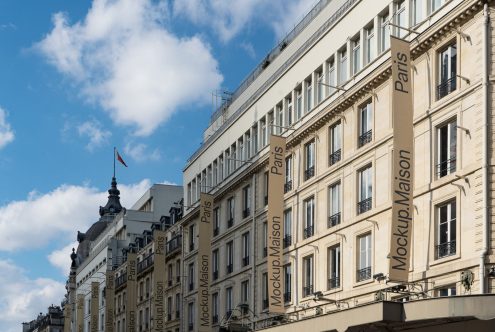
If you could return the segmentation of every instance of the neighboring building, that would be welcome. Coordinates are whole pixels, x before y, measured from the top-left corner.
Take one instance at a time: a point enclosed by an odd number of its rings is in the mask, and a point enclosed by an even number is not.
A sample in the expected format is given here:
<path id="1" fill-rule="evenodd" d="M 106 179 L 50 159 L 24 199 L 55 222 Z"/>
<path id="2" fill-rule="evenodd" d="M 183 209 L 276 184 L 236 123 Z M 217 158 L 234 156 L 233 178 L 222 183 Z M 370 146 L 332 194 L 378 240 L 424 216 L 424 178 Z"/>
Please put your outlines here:
<path id="1" fill-rule="evenodd" d="M 184 169 L 184 195 L 186 208 L 182 222 L 184 247 L 183 257 L 184 287 L 182 331 L 197 331 L 198 294 L 196 281 L 198 274 L 197 236 L 211 236 L 212 251 L 211 318 L 215 329 L 243 330 L 256 329 L 311 331 L 345 331 L 384 330 L 396 328 L 429 331 L 448 326 L 453 330 L 493 330 L 495 326 L 495 263 L 492 208 L 493 176 L 493 134 L 485 128 L 493 128 L 492 106 L 494 101 L 490 79 L 494 72 L 493 19 L 495 5 L 491 1 L 468 0 L 322 0 L 264 60 L 212 117 L 201 146 L 190 158 Z M 390 242 L 392 151 L 393 139 L 391 96 L 392 87 L 389 33 L 410 40 L 413 69 L 411 73 L 414 105 L 414 214 L 412 255 L 408 284 L 387 281 Z M 267 274 L 267 221 L 269 136 L 273 133 L 287 137 L 283 275 L 285 316 L 268 313 Z M 198 234 L 199 200 L 201 191 L 214 195 L 213 234 Z"/>
<path id="2" fill-rule="evenodd" d="M 36 319 L 32 321 L 27 323 L 23 323 L 23 332 L 63 332 L 64 326 L 64 318 L 62 309 L 58 306 L 53 306 L 53 305 L 48 308 L 48 313 L 44 314 L 40 313 Z"/>

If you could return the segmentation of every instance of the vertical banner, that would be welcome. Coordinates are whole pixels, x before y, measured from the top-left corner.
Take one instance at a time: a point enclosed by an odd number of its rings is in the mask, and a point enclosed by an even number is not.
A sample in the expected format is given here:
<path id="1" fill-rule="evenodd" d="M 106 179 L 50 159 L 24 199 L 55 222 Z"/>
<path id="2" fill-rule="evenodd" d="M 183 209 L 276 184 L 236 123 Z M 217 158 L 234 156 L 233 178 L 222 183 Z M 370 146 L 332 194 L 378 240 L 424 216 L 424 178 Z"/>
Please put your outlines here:
<path id="1" fill-rule="evenodd" d="M 64 307 L 64 332 L 71 332 L 71 318 L 72 306 L 70 303 L 66 303 Z"/>
<path id="2" fill-rule="evenodd" d="M 200 193 L 200 217 L 198 231 L 199 236 L 198 243 L 198 301 L 199 307 L 197 311 L 198 332 L 211 332 L 211 308 L 210 287 L 211 247 L 213 203 L 213 196 L 205 193 Z"/>
<path id="3" fill-rule="evenodd" d="M 115 294 L 115 273 L 111 270 L 107 270 L 106 273 L 105 299 L 105 327 L 104 332 L 114 332 L 114 306 L 115 300 L 114 302 Z"/>
<path id="4" fill-rule="evenodd" d="M 276 313 L 285 313 L 283 295 L 283 222 L 285 165 L 285 157 L 286 139 L 280 136 L 270 135 L 269 173 L 268 210 L 267 225 L 268 230 L 267 237 L 267 256 L 268 278 L 268 290 L 269 312 Z"/>
<path id="5" fill-rule="evenodd" d="M 152 313 L 153 321 L 153 327 L 152 331 L 161 332 L 165 332 L 165 321 L 164 316 L 165 312 L 164 307 L 165 273 L 165 247 L 166 239 L 165 232 L 160 230 L 155 229 L 153 232 L 154 246 L 154 262 L 153 289 L 154 293 Z"/>
<path id="6" fill-rule="evenodd" d="M 392 103 L 393 125 L 393 172 L 391 189 L 392 205 L 392 212 L 389 271 L 390 280 L 407 282 L 410 263 L 410 254 L 412 237 L 413 207 L 413 185 L 414 165 L 413 150 L 414 146 L 413 121 L 413 102 L 412 98 L 410 46 L 408 42 L 391 36 L 392 78 Z"/>
<path id="7" fill-rule="evenodd" d="M 127 285 L 126 289 L 127 295 L 126 312 L 126 316 L 127 332 L 136 332 L 136 282 L 137 278 L 136 259 L 136 253 L 128 252 L 127 257 Z"/>
<path id="8" fill-rule="evenodd" d="M 77 332 L 84 332 L 84 295 L 82 294 L 77 294 L 77 301 L 76 314 L 77 328 Z"/>
<path id="9" fill-rule="evenodd" d="M 99 283 L 97 282 L 92 282 L 91 285 L 91 303 L 90 308 L 91 306 L 90 322 L 91 332 L 98 332 L 99 330 L 98 325 L 99 319 Z"/>

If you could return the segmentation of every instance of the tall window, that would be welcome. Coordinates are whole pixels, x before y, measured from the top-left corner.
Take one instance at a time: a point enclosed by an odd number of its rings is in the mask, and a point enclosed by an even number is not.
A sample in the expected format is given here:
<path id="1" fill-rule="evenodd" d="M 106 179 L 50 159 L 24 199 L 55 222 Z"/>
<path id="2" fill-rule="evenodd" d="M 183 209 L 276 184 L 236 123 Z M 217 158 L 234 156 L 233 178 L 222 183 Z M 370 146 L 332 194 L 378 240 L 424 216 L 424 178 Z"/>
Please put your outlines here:
<path id="1" fill-rule="evenodd" d="M 296 90 L 295 94 L 296 94 L 296 115 L 296 121 L 300 119 L 302 116 L 302 105 L 302 95 L 301 90 Z"/>
<path id="2" fill-rule="evenodd" d="M 262 310 L 263 310 L 267 309 L 269 305 L 268 300 L 268 275 L 267 273 L 263 273 L 262 276 Z"/>
<path id="3" fill-rule="evenodd" d="M 233 272 L 233 241 L 229 241 L 226 245 L 227 261 L 227 274 Z"/>
<path id="4" fill-rule="evenodd" d="M 252 158 L 251 146 L 252 142 L 251 141 L 251 136 L 250 131 L 247 131 L 245 134 L 245 151 L 246 159 L 249 159 L 251 156 Z"/>
<path id="5" fill-rule="evenodd" d="M 291 217 L 292 215 L 292 209 L 288 209 L 284 211 L 284 232 L 283 247 L 285 248 L 291 245 L 292 243 L 292 235 L 291 237 L 292 223 Z"/>
<path id="6" fill-rule="evenodd" d="M 172 320 L 172 297 L 169 296 L 167 299 L 167 319 L 168 321 Z"/>
<path id="7" fill-rule="evenodd" d="M 338 122 L 331 126 L 329 132 L 329 141 L 330 139 L 329 145 L 330 149 L 329 154 L 329 164 L 330 166 L 336 163 L 341 160 L 341 153 L 342 155 L 341 146 L 342 146 L 341 139 L 341 123 L 339 120 Z"/>
<path id="8" fill-rule="evenodd" d="M 365 212 L 371 209 L 372 205 L 372 170 L 371 165 L 369 165 L 358 172 L 358 209 L 357 213 L 360 214 Z"/>
<path id="9" fill-rule="evenodd" d="M 286 158 L 285 171 L 285 178 L 284 189 L 284 193 L 286 193 L 292 190 L 292 156 L 290 156 Z"/>
<path id="10" fill-rule="evenodd" d="M 336 80 L 336 74 L 335 61 L 333 57 L 328 61 L 328 66 L 327 81 L 326 83 L 331 86 L 335 86 L 337 85 Z M 328 95 L 330 95 L 334 93 L 335 91 L 335 89 L 331 87 L 328 87 Z"/>
<path id="11" fill-rule="evenodd" d="M 383 52 L 387 50 L 390 46 L 390 35 L 389 16 L 388 9 L 385 13 L 380 16 L 380 27 L 381 47 L 380 51 Z"/>
<path id="12" fill-rule="evenodd" d="M 419 24 L 422 20 L 422 10 L 423 0 L 413 0 L 411 1 L 411 5 L 412 15 L 411 14 L 412 21 L 412 26 Z"/>
<path id="13" fill-rule="evenodd" d="M 313 266 L 313 255 L 311 255 L 303 258 L 303 297 L 306 297 L 312 295 L 314 291 L 313 290 L 313 277 L 314 273 Z"/>
<path id="14" fill-rule="evenodd" d="M 218 249 L 214 249 L 212 253 L 212 279 L 214 280 L 218 279 L 219 273 L 218 274 L 219 266 L 219 253 Z"/>
<path id="15" fill-rule="evenodd" d="M 251 204 L 251 190 L 250 185 L 248 185 L 243 188 L 243 218 L 248 218 L 246 217 L 250 216 Z"/>
<path id="16" fill-rule="evenodd" d="M 255 155 L 258 151 L 258 126 L 256 125 L 255 124 L 252 128 L 252 151 L 253 151 L 252 155 Z"/>
<path id="17" fill-rule="evenodd" d="M 305 168 L 304 179 L 307 180 L 313 177 L 315 173 L 315 140 L 312 140 L 304 146 L 304 154 L 305 162 L 304 164 Z"/>
<path id="18" fill-rule="evenodd" d="M 230 151 L 231 150 L 227 149 L 224 154 L 225 156 L 225 177 L 228 177 L 231 173 L 232 172 L 231 165 L 232 159 L 231 161 Z"/>
<path id="19" fill-rule="evenodd" d="M 265 172 L 263 176 L 263 182 L 264 188 L 263 186 L 264 200 L 264 204 L 265 206 L 268 205 L 268 200 L 269 182 L 269 173 L 267 172 Z"/>
<path id="20" fill-rule="evenodd" d="M 456 119 L 453 119 L 447 123 L 437 128 L 437 166 L 436 168 L 438 178 L 448 175 L 456 171 L 456 160 L 457 142 Z"/>
<path id="21" fill-rule="evenodd" d="M 188 302 L 188 329 L 189 331 L 193 331 L 194 329 L 195 313 L 194 315 L 194 302 L 190 302 L 189 304 Z"/>
<path id="22" fill-rule="evenodd" d="M 432 13 L 440 8 L 442 4 L 443 0 L 430 0 L 430 12 Z"/>
<path id="23" fill-rule="evenodd" d="M 339 73 L 340 71 L 339 80 L 339 84 L 342 84 L 346 82 L 347 80 L 347 49 L 345 48 L 339 52 L 339 62 L 340 60 L 339 67 Z"/>
<path id="24" fill-rule="evenodd" d="M 167 270 L 168 274 L 168 285 L 171 286 L 173 282 L 173 269 L 172 264 L 168 264 Z"/>
<path id="25" fill-rule="evenodd" d="M 357 277 L 356 279 L 358 282 L 372 278 L 371 277 L 371 234 L 369 233 L 362 236 L 358 237 L 358 254 L 359 252 L 358 262 Z"/>
<path id="26" fill-rule="evenodd" d="M 440 99 L 452 92 L 456 90 L 457 68 L 457 47 L 455 42 L 439 52 L 439 77 L 439 83 L 437 87 L 437 99 Z"/>
<path id="27" fill-rule="evenodd" d="M 265 117 L 264 117 L 260 120 L 260 124 L 261 132 L 260 131 L 261 138 L 261 147 L 263 147 L 267 145 L 267 126 Z"/>
<path id="28" fill-rule="evenodd" d="M 280 134 L 282 132 L 283 120 L 283 110 L 282 105 L 280 102 L 276 107 L 276 123 L 275 132 L 276 134 Z"/>
<path id="29" fill-rule="evenodd" d="M 242 234 L 242 266 L 246 266 L 249 265 L 250 247 L 250 233 L 248 232 Z"/>
<path id="30" fill-rule="evenodd" d="M 370 101 L 363 105 L 359 109 L 359 132 L 358 143 L 359 147 L 360 147 L 372 141 L 372 105 L 371 101 Z"/>
<path id="31" fill-rule="evenodd" d="M 250 303 L 249 302 L 249 291 L 250 293 L 249 286 L 249 280 L 246 280 L 241 282 L 241 303 L 246 304 Z M 243 312 L 246 313 L 248 312 Z"/>
<path id="32" fill-rule="evenodd" d="M 224 158 L 221 154 L 218 159 L 218 182 L 219 182 L 223 181 L 224 175 Z"/>
<path id="33" fill-rule="evenodd" d="M 225 301 L 226 306 L 226 310 L 227 318 L 231 318 L 230 317 L 232 313 L 233 305 L 233 296 L 232 287 L 228 287 L 227 289 L 226 287 L 226 303 Z"/>
<path id="34" fill-rule="evenodd" d="M 286 114 L 285 118 L 286 120 L 285 122 L 288 127 L 292 125 L 293 121 L 293 106 L 292 99 L 291 97 L 287 97 L 286 100 Z"/>
<path id="35" fill-rule="evenodd" d="M 189 291 L 195 290 L 194 289 L 194 281 L 195 277 L 194 272 L 194 263 L 190 263 L 188 267 L 188 273 Z"/>
<path id="36" fill-rule="evenodd" d="M 274 116 L 274 112 L 272 111 L 270 111 L 267 116 L 267 133 L 266 144 L 270 143 L 269 142 L 269 138 L 270 136 L 273 132 Z"/>
<path id="37" fill-rule="evenodd" d="M 317 101 L 318 105 L 323 99 L 324 95 L 324 86 L 320 83 L 324 83 L 323 80 L 323 74 L 321 71 L 316 73 L 317 94 Z"/>
<path id="38" fill-rule="evenodd" d="M 284 266 L 284 302 L 286 303 L 291 301 L 292 277 L 291 268 L 291 264 L 288 264 Z"/>
<path id="39" fill-rule="evenodd" d="M 181 275 L 181 262 L 182 261 L 178 260 L 176 262 L 176 282 L 179 283 L 180 283 L 181 279 L 180 281 Z"/>
<path id="40" fill-rule="evenodd" d="M 212 186 L 215 187 L 218 183 L 218 163 L 216 159 L 213 163 L 212 170 Z"/>
<path id="41" fill-rule="evenodd" d="M 303 236 L 304 238 L 308 238 L 314 235 L 314 228 L 315 208 L 314 197 L 305 200 L 304 203 L 304 210 L 305 214 L 304 219 L 304 227 Z"/>
<path id="42" fill-rule="evenodd" d="M 239 151 L 238 150 L 238 155 L 237 159 L 241 160 L 241 161 L 245 160 L 245 155 L 244 142 L 242 138 L 242 136 L 238 141 L 237 143 Z"/>
<path id="43" fill-rule="evenodd" d="M 263 247 L 262 249 L 263 255 L 263 257 L 266 257 L 267 255 L 268 234 L 267 222 L 264 222 L 262 228 L 262 243 Z"/>
<path id="44" fill-rule="evenodd" d="M 228 216 L 227 224 L 228 228 L 232 227 L 234 223 L 235 209 L 235 204 L 234 197 L 230 197 L 227 201 L 227 218 Z"/>
<path id="45" fill-rule="evenodd" d="M 180 318 L 180 313 L 182 309 L 181 306 L 181 294 L 179 293 L 177 293 L 175 297 L 176 314 L 176 318 Z"/>
<path id="46" fill-rule="evenodd" d="M 341 192 L 340 186 L 341 188 L 340 182 L 337 182 L 329 187 L 329 214 L 328 227 L 332 227 L 340 224 L 341 220 L 341 210 L 340 205 L 341 207 L 340 190 Z"/>
<path id="47" fill-rule="evenodd" d="M 328 250 L 328 289 L 332 289 L 340 287 L 341 263 L 341 253 L 340 244 L 330 247 Z"/>
<path id="48" fill-rule="evenodd" d="M 370 63 L 375 57 L 375 51 L 376 47 L 375 42 L 375 38 L 374 25 L 370 25 L 365 29 L 366 47 L 366 64 Z"/>
<path id="49" fill-rule="evenodd" d="M 313 102 L 313 87 L 312 82 L 313 81 L 309 80 L 305 82 L 306 88 L 306 97 L 305 95 L 306 101 L 306 112 L 310 112 L 312 110 Z"/>
<path id="50" fill-rule="evenodd" d="M 457 201 L 453 200 L 449 202 L 444 204 L 437 207 L 438 221 L 438 230 L 436 250 L 436 254 L 437 258 L 440 258 L 456 254 L 456 202 Z"/>
<path id="51" fill-rule="evenodd" d="M 361 54 L 360 49 L 361 49 L 360 45 L 361 45 L 359 37 L 352 41 L 353 48 L 352 52 L 353 62 L 353 75 L 357 74 L 360 71 L 361 67 L 361 60 L 360 58 Z"/>
<path id="52" fill-rule="evenodd" d="M 395 13 L 396 19 L 396 25 L 400 26 L 401 27 L 407 28 L 406 19 L 405 0 L 400 0 L 396 2 L 396 15 Z M 397 30 L 396 36 L 398 36 L 402 38 L 406 35 L 407 31 L 404 29 L 396 28 Z"/>
<path id="53" fill-rule="evenodd" d="M 219 234 L 220 226 L 220 211 L 219 207 L 215 207 L 213 211 L 213 235 L 215 236 Z"/>
<path id="54" fill-rule="evenodd" d="M 237 169 L 237 159 L 239 159 L 238 155 L 237 154 L 236 144 L 235 143 L 231 146 L 231 150 L 230 155 L 231 156 L 230 161 L 231 165 L 230 169 L 232 173 L 233 172 Z"/>
<path id="55" fill-rule="evenodd" d="M 212 296 L 212 323 L 214 324 L 218 323 L 219 319 L 219 298 L 218 293 L 213 293 Z"/>
<path id="56" fill-rule="evenodd" d="M 189 250 L 192 251 L 194 250 L 195 246 L 195 229 L 194 224 L 189 226 Z"/>

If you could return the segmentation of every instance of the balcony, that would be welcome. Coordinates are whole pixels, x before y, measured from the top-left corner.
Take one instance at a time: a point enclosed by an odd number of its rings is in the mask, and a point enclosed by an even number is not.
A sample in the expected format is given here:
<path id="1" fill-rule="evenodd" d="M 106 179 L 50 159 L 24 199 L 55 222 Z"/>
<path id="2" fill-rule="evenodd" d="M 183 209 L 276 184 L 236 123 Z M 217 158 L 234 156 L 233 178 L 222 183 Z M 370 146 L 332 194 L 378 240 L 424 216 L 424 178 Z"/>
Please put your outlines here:
<path id="1" fill-rule="evenodd" d="M 456 82 L 457 76 L 455 75 L 451 78 L 443 81 L 437 86 L 436 90 L 437 96 L 436 95 L 437 99 L 438 100 L 444 97 L 452 92 L 456 90 Z"/>
<path id="2" fill-rule="evenodd" d="M 286 234 L 283 239 L 283 248 L 285 248 L 289 247 L 292 243 L 292 239 L 291 235 Z"/>
<path id="3" fill-rule="evenodd" d="M 219 318 L 217 314 L 215 315 L 213 315 L 212 318 L 212 322 L 213 324 L 217 324 L 218 322 L 218 318 Z"/>
<path id="4" fill-rule="evenodd" d="M 249 265 L 249 256 L 245 256 L 247 257 L 243 257 L 242 261 L 242 265 L 243 267 Z"/>
<path id="5" fill-rule="evenodd" d="M 334 289 L 340 287 L 340 278 L 338 276 L 334 276 L 333 278 L 328 279 L 328 290 Z"/>
<path id="6" fill-rule="evenodd" d="M 213 236 L 218 236 L 219 232 L 219 227 L 215 227 L 213 230 Z"/>
<path id="7" fill-rule="evenodd" d="M 453 255 L 457 254 L 456 253 L 456 241 L 452 241 L 450 242 L 446 242 L 439 245 L 436 245 L 436 255 L 437 259 Z M 454 222 L 455 224 L 455 219 Z"/>
<path id="8" fill-rule="evenodd" d="M 193 291 L 194 289 L 194 282 L 190 282 L 188 288 L 189 291 Z"/>
<path id="9" fill-rule="evenodd" d="M 311 178 L 315 175 L 315 171 L 314 166 L 312 166 L 308 168 L 304 171 L 304 179 L 305 181 Z"/>
<path id="10" fill-rule="evenodd" d="M 286 193 L 292 190 L 292 180 L 288 181 L 284 184 L 284 193 Z"/>
<path id="11" fill-rule="evenodd" d="M 250 210 L 251 209 L 247 208 L 243 210 L 243 218 L 246 218 L 250 216 Z"/>
<path id="12" fill-rule="evenodd" d="M 234 222 L 233 218 L 232 218 L 228 220 L 227 223 L 227 227 L 229 228 L 233 226 Z"/>
<path id="13" fill-rule="evenodd" d="M 437 177 L 440 178 L 456 171 L 456 158 L 455 156 L 447 160 L 443 161 L 436 165 L 437 171 Z M 453 145 L 452 149 L 456 149 L 455 145 L 454 147 Z"/>
<path id="14" fill-rule="evenodd" d="M 367 267 L 359 270 L 357 270 L 357 273 L 356 278 L 357 282 L 363 281 L 371 278 L 371 267 Z"/>
<path id="15" fill-rule="evenodd" d="M 370 130 L 365 133 L 361 134 L 359 137 L 358 144 L 359 142 L 359 147 L 361 147 L 370 142 L 371 142 L 372 138 L 372 130 Z"/>
<path id="16" fill-rule="evenodd" d="M 312 225 L 307 227 L 303 230 L 303 238 L 305 239 L 310 237 L 314 235 L 314 226 Z"/>
<path id="17" fill-rule="evenodd" d="M 214 271 L 213 270 L 213 274 L 212 278 L 213 280 L 217 280 L 219 275 L 219 274 L 218 270 Z"/>
<path id="18" fill-rule="evenodd" d="M 137 271 L 138 275 L 147 270 L 147 269 L 152 267 L 154 263 L 154 255 L 155 254 L 151 253 L 149 255 L 144 258 L 143 259 L 143 260 L 137 263 Z"/>
<path id="19" fill-rule="evenodd" d="M 371 210 L 372 204 L 372 199 L 371 197 L 358 202 L 357 207 L 357 214 L 360 214 L 365 212 Z"/>
<path id="20" fill-rule="evenodd" d="M 334 227 L 335 226 L 339 224 L 340 224 L 341 214 L 340 212 L 334 214 L 328 218 L 328 228 Z"/>
<path id="21" fill-rule="evenodd" d="M 127 280 L 127 273 L 123 273 L 123 274 L 116 278 L 115 281 L 115 288 L 117 289 L 126 284 Z"/>
<path id="22" fill-rule="evenodd" d="M 340 161 L 341 159 L 341 149 L 339 149 L 334 152 L 330 154 L 329 159 L 329 165 L 331 166 Z"/>
<path id="23" fill-rule="evenodd" d="M 291 292 L 286 292 L 283 294 L 284 300 L 285 303 L 291 302 Z"/>
<path id="24" fill-rule="evenodd" d="M 181 235 L 177 235 L 167 242 L 166 246 L 167 250 L 166 255 L 167 253 L 167 256 L 172 254 L 178 252 L 182 245 L 182 237 Z"/>
<path id="25" fill-rule="evenodd" d="M 313 294 L 313 285 L 307 285 L 303 287 L 303 297 L 305 297 L 309 296 Z"/>
<path id="26" fill-rule="evenodd" d="M 227 265 L 227 274 L 232 273 L 233 271 L 233 264 L 231 263 Z"/>

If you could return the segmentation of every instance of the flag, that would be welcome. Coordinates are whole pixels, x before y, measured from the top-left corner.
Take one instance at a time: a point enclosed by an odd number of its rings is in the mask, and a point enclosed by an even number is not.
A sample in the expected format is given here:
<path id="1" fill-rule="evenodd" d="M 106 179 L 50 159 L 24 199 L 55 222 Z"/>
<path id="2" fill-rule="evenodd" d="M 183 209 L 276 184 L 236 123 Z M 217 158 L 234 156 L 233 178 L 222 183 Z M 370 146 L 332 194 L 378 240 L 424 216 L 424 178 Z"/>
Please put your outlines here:
<path id="1" fill-rule="evenodd" d="M 126 167 L 128 167 L 120 155 L 116 149 L 117 159 L 120 163 L 121 163 Z"/>

